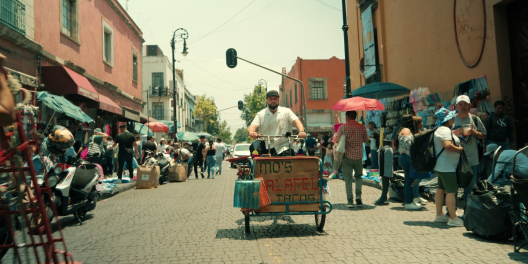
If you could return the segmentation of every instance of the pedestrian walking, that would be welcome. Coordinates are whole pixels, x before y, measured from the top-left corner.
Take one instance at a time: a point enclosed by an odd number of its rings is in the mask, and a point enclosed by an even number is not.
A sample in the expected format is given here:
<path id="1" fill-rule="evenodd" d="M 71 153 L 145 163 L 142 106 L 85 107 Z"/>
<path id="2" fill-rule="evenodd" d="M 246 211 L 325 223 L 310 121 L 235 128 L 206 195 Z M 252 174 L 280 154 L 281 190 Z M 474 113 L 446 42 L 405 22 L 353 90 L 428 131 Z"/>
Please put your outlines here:
<path id="1" fill-rule="evenodd" d="M 328 143 L 326 148 L 325 149 L 324 164 L 325 164 L 326 170 L 329 173 L 327 174 L 332 174 L 333 152 L 333 143 L 329 142 L 331 143 Z"/>
<path id="2" fill-rule="evenodd" d="M 196 179 L 198 179 L 198 167 L 201 167 L 201 174 L 202 178 L 205 178 L 204 173 L 204 167 L 203 169 L 205 158 L 204 152 L 205 146 L 205 136 L 200 136 L 199 140 L 195 143 L 193 143 L 193 148 L 195 152 L 194 154 L 193 161 L 193 165 Z"/>
<path id="3" fill-rule="evenodd" d="M 356 111 L 346 111 L 346 123 L 339 128 L 335 138 L 339 139 L 343 135 L 345 135 L 345 154 L 342 161 L 347 198 L 347 208 L 354 208 L 354 200 L 352 190 L 352 173 L 354 172 L 355 183 L 356 203 L 359 207 L 363 205 L 361 198 L 362 190 L 362 179 L 361 177 L 363 173 L 362 159 L 363 151 L 363 143 L 369 142 L 366 129 L 364 125 L 360 124 L 356 121 L 357 113 Z M 336 155 L 341 155 L 344 153 L 339 153 Z"/>
<path id="4" fill-rule="evenodd" d="M 134 135 L 126 130 L 126 126 L 127 125 L 123 124 L 119 126 L 120 132 L 111 148 L 114 149 L 119 143 L 118 156 L 118 174 L 117 172 L 118 179 L 117 183 L 121 183 L 123 170 L 124 168 L 124 164 L 126 161 L 130 176 L 134 175 L 133 170 L 134 169 L 132 165 L 134 156 L 134 148 L 136 151 L 136 156 L 138 155 L 137 150 L 136 143 Z"/>
<path id="5" fill-rule="evenodd" d="M 217 138 L 217 142 L 215 143 L 216 151 L 215 158 L 216 156 L 216 174 L 222 175 L 222 163 L 225 157 L 225 155 L 226 147 L 221 138 Z"/>
<path id="6" fill-rule="evenodd" d="M 136 148 L 137 150 L 138 155 L 134 156 L 137 158 L 135 159 L 141 161 L 142 147 L 141 137 L 138 133 L 135 137 L 136 142 L 136 146 L 134 151 L 136 152 Z"/>
<path id="7" fill-rule="evenodd" d="M 459 95 L 456 100 L 456 105 L 457 113 L 454 118 L 454 122 L 452 128 L 459 139 L 466 155 L 473 172 L 473 177 L 471 183 L 464 189 L 463 200 L 463 208 L 466 209 L 467 197 L 471 192 L 476 183 L 476 179 L 478 178 L 479 157 L 478 146 L 478 140 L 486 138 L 487 131 L 479 117 L 475 115 L 471 115 L 469 112 L 471 108 L 471 103 L 469 97 L 466 95 Z"/>
<path id="8" fill-rule="evenodd" d="M 456 226 L 460 227 L 464 225 L 462 220 L 456 216 L 456 198 L 455 194 L 458 190 L 457 183 L 457 177 L 456 172 L 460 156 L 464 149 L 460 144 L 460 140 L 451 130 L 456 112 L 442 107 L 435 114 L 437 128 L 434 133 L 434 142 L 435 154 L 437 158 L 436 164 L 434 168 L 435 173 L 438 177 L 438 188 L 435 196 L 436 214 L 434 222 L 443 222 L 450 226 Z M 449 216 L 443 214 L 442 210 L 444 203 L 444 193 Z"/>
<path id="9" fill-rule="evenodd" d="M 205 148 L 205 153 L 206 153 L 205 157 L 205 161 L 207 164 L 207 178 L 209 179 L 212 173 L 212 178 L 215 179 L 215 170 L 214 172 L 216 160 L 216 147 L 213 140 L 211 138 L 208 143 L 209 143 Z"/>

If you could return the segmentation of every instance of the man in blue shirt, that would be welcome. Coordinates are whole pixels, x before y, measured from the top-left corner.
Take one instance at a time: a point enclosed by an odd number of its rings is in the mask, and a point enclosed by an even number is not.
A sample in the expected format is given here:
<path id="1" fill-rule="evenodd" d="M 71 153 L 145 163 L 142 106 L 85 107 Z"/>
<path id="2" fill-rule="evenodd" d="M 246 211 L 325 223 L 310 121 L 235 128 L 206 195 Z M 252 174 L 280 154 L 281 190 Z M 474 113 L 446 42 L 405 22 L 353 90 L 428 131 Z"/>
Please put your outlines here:
<path id="1" fill-rule="evenodd" d="M 497 159 L 493 174 L 489 176 L 488 181 L 491 182 L 498 179 L 498 175 L 499 176 L 503 170 L 508 175 L 513 175 L 524 179 L 528 179 L 528 157 L 521 153 L 518 154 L 515 160 L 515 167 L 516 168 L 512 169 L 513 163 L 513 158 L 517 151 L 513 150 L 500 150 Z M 499 148 L 498 144 L 492 143 L 487 146 L 485 155 L 489 155 L 493 160 L 495 151 Z"/>
<path id="2" fill-rule="evenodd" d="M 317 143 L 315 139 L 309 134 L 307 134 L 307 138 L 305 142 L 305 145 L 308 152 L 308 156 L 315 156 L 315 150 Z"/>

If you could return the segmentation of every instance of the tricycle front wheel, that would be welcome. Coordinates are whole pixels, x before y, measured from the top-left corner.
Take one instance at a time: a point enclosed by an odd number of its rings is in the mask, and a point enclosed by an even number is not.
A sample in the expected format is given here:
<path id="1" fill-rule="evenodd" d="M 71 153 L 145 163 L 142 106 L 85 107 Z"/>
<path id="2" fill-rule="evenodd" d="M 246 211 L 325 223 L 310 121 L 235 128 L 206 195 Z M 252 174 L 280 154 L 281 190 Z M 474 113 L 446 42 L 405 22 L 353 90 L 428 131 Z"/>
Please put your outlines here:
<path id="1" fill-rule="evenodd" d="M 322 232 L 323 232 L 324 227 L 326 218 L 326 214 L 315 214 L 315 219 L 317 231 Z M 326 209 L 323 205 L 322 212 L 325 212 L 326 210 Z"/>

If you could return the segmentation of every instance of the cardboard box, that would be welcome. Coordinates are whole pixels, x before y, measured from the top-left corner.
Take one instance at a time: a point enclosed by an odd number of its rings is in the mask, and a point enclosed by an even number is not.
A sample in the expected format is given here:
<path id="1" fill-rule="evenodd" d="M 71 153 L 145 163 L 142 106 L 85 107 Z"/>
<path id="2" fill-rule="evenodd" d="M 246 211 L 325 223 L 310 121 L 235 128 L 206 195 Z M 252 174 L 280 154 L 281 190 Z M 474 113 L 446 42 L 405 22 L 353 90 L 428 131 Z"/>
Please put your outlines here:
<path id="1" fill-rule="evenodd" d="M 160 168 L 157 166 L 138 166 L 137 171 L 137 181 L 136 188 L 139 189 L 152 189 L 157 187 L 159 183 Z"/>
<path id="2" fill-rule="evenodd" d="M 169 182 L 186 182 L 187 180 L 187 163 L 171 163 L 171 167 L 169 169 L 169 174 L 168 179 L 169 177 Z"/>

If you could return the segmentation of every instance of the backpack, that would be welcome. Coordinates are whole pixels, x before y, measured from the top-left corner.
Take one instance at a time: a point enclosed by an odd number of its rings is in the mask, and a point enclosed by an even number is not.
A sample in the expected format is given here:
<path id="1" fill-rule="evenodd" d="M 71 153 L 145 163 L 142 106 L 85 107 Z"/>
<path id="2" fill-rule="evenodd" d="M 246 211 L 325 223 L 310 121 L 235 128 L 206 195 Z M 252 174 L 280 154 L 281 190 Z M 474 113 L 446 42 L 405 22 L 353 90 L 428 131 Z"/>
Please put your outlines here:
<path id="1" fill-rule="evenodd" d="M 434 137 L 434 132 L 436 131 L 436 127 L 435 129 L 430 131 L 419 133 L 418 135 L 414 136 L 414 140 L 412 144 L 410 149 L 411 163 L 412 168 L 417 172 L 422 173 L 433 171 L 434 167 L 435 167 L 438 156 L 440 156 L 445 149 L 443 148 L 439 154 L 435 156 Z"/>
<path id="2" fill-rule="evenodd" d="M 103 136 L 93 136 L 91 141 L 88 146 L 88 158 L 101 157 L 105 154 L 105 151 L 102 142 Z"/>

